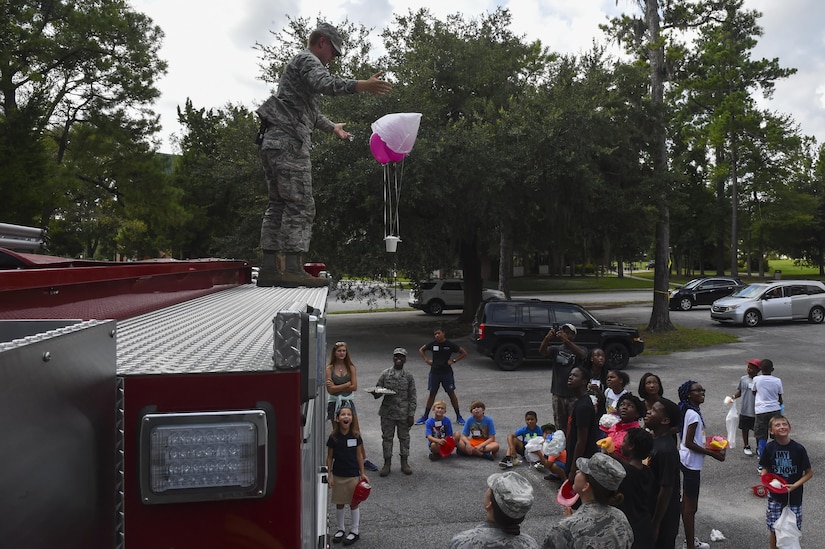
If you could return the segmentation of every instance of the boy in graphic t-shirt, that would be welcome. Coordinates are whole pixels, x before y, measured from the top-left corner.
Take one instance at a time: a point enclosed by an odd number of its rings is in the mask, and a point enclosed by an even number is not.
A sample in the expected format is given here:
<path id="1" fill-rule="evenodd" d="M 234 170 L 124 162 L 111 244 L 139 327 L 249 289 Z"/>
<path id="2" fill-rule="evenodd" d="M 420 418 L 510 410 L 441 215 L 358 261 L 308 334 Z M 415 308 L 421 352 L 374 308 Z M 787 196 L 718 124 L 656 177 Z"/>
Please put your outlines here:
<path id="1" fill-rule="evenodd" d="M 800 444 L 790 438 L 791 427 L 788 419 L 780 414 L 770 418 L 769 427 L 770 433 L 775 439 L 766 444 L 760 458 L 760 465 L 764 471 L 776 474 L 783 478 L 786 484 L 784 492 L 778 492 L 769 491 L 766 515 L 766 523 L 770 532 L 770 549 L 776 549 L 777 545 L 776 534 L 774 528 L 775 523 L 779 518 L 784 507 L 788 505 L 796 516 L 797 527 L 801 530 L 802 526 L 802 514 L 803 484 L 812 478 L 813 474 L 809 457 L 805 448 Z"/>

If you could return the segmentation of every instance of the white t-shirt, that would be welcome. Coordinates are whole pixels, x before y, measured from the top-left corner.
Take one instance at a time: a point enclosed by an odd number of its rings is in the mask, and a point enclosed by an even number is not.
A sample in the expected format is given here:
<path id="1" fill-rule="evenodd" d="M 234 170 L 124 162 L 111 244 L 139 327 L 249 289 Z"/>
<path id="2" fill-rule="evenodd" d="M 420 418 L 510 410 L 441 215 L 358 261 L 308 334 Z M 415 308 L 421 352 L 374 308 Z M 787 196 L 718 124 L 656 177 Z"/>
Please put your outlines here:
<path id="1" fill-rule="evenodd" d="M 698 422 L 693 440 L 698 446 L 705 447 L 706 436 L 705 433 L 705 426 L 701 416 L 695 410 L 688 408 L 685 412 L 682 437 L 679 448 L 681 464 L 688 469 L 695 470 L 702 470 L 704 461 L 705 455 L 691 450 L 684 445 L 684 437 L 688 431 L 688 426 Z"/>
<path id="2" fill-rule="evenodd" d="M 616 408 L 616 404 L 619 398 L 627 392 L 625 388 L 619 393 L 617 394 L 609 387 L 605 389 L 606 405 L 606 412 L 611 414 L 618 415 L 618 412 Z"/>
<path id="3" fill-rule="evenodd" d="M 779 396 L 783 394 L 783 388 L 780 378 L 770 375 L 766 375 L 762 374 L 754 378 L 753 385 L 755 393 L 754 410 L 755 414 L 759 414 L 773 412 L 780 410 Z"/>

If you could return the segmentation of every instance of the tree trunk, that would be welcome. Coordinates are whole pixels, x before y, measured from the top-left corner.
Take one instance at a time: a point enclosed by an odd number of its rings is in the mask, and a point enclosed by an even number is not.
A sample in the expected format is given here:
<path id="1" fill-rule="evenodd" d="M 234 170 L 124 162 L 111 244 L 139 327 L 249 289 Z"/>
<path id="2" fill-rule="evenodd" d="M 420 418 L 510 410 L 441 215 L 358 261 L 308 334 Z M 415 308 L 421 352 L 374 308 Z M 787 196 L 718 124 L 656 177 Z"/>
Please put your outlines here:
<path id="1" fill-rule="evenodd" d="M 664 78 L 665 74 L 664 55 L 664 48 L 661 44 L 658 0 L 645 0 L 645 19 L 649 33 L 650 47 L 651 89 L 651 101 L 655 110 L 654 140 L 655 200 L 657 211 L 655 253 L 654 292 L 653 307 L 648 327 L 648 331 L 655 332 L 670 331 L 675 329 L 669 318 L 669 283 L 669 218 L 668 191 L 669 185 L 665 120 L 664 113 Z"/>
<path id="2" fill-rule="evenodd" d="M 511 299 L 510 286 L 510 282 L 512 274 L 513 256 L 513 245 L 509 227 L 506 223 L 502 225 L 500 239 L 500 255 L 498 279 L 498 289 L 504 293 L 507 299 Z"/>
<path id="3" fill-rule="evenodd" d="M 738 162 L 736 133 L 731 134 L 731 200 L 732 204 L 731 209 L 731 225 L 730 276 L 734 277 L 738 276 L 738 185 L 737 162 Z"/>
<path id="4" fill-rule="evenodd" d="M 716 227 L 716 274 L 719 276 L 724 275 L 725 253 L 725 230 L 724 217 L 726 212 L 725 201 L 725 178 L 719 175 L 715 175 L 716 205 L 717 216 L 715 221 Z M 723 151 L 717 147 L 715 151 L 716 165 L 719 166 L 723 161 Z"/>
<path id="5" fill-rule="evenodd" d="M 462 239 L 459 246 L 459 254 L 461 266 L 464 274 L 464 310 L 462 314 L 459 318 L 459 322 L 470 322 L 474 317 L 477 308 L 481 300 L 482 284 L 480 256 L 478 252 L 477 236 L 473 235 L 470 240 Z"/>

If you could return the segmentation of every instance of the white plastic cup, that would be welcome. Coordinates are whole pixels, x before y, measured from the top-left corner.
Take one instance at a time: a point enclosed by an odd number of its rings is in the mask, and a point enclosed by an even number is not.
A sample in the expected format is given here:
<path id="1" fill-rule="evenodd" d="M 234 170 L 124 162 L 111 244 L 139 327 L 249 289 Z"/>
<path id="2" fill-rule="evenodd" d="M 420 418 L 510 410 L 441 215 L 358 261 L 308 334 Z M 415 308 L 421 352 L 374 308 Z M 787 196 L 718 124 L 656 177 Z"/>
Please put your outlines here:
<path id="1" fill-rule="evenodd" d="M 386 249 L 387 252 L 394 253 L 396 252 L 397 246 L 401 240 L 398 236 L 389 235 L 384 238 Z"/>

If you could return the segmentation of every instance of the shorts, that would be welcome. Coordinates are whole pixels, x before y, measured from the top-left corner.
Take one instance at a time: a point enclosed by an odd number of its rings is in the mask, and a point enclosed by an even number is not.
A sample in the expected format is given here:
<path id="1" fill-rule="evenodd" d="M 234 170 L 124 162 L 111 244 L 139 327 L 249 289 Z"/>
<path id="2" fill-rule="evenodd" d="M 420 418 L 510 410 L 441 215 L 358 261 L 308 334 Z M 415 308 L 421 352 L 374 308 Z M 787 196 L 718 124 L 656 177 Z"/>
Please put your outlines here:
<path id="1" fill-rule="evenodd" d="M 769 440 L 768 432 L 768 428 L 770 420 L 773 416 L 780 415 L 780 410 L 777 410 L 764 413 L 757 414 L 755 418 L 754 435 L 758 440 Z"/>
<path id="2" fill-rule="evenodd" d="M 749 416 L 740 415 L 739 417 L 738 428 L 741 430 L 747 430 L 749 431 L 754 430 L 755 422 L 755 417 Z"/>
<path id="3" fill-rule="evenodd" d="M 442 373 L 435 373 L 431 370 L 428 377 L 428 391 L 431 393 L 436 393 L 441 385 L 447 393 L 451 393 L 455 391 L 455 386 L 454 373 L 451 368 L 450 371 Z"/>
<path id="4" fill-rule="evenodd" d="M 547 463 L 555 463 L 561 467 L 566 469 L 567 453 L 565 449 L 557 456 L 546 456 Z"/>
<path id="5" fill-rule="evenodd" d="M 356 487 L 360 480 L 360 477 L 341 477 L 333 475 L 334 484 L 332 489 L 331 502 L 337 505 L 348 505 L 351 503 L 353 494 Z"/>
<path id="6" fill-rule="evenodd" d="M 565 397 L 553 394 L 552 397 L 552 407 L 556 428 L 562 430 L 567 435 L 569 416 L 571 410 L 578 397 Z"/>
<path id="7" fill-rule="evenodd" d="M 333 401 L 329 401 L 327 407 L 327 420 L 333 421 L 335 417 L 336 411 L 336 406 L 337 402 Z M 357 417 L 357 413 L 354 401 L 350 400 L 345 401 L 352 410 L 354 417 Z"/>
<path id="8" fill-rule="evenodd" d="M 698 500 L 700 491 L 701 475 L 701 470 L 692 470 L 680 465 L 683 475 L 682 498 L 686 497 L 694 500 Z"/>
<path id="9" fill-rule="evenodd" d="M 766 513 L 766 524 L 771 532 L 774 532 L 774 525 L 779 518 L 784 507 L 784 504 L 776 500 L 769 498 Z M 796 515 L 797 523 L 797 527 L 801 532 L 802 528 L 802 506 L 790 505 L 790 509 Z"/>

